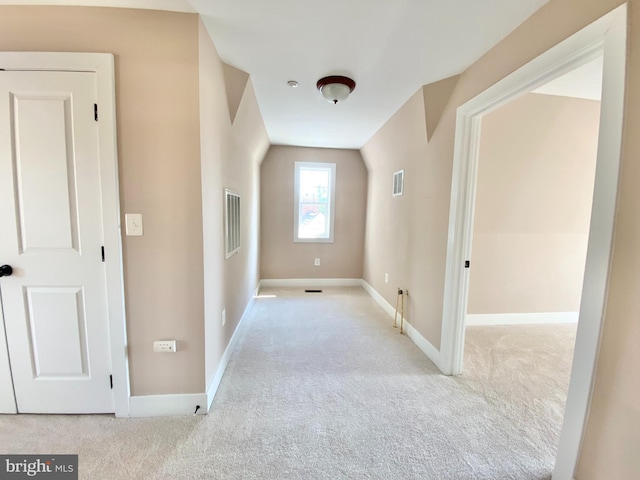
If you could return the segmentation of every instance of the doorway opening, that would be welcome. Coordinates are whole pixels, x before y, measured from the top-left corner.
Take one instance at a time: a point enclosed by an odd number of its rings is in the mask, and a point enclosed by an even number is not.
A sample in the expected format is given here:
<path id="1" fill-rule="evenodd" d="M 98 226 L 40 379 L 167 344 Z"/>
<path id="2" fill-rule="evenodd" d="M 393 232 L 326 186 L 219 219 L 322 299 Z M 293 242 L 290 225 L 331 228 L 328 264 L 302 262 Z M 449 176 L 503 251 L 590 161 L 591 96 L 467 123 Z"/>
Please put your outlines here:
<path id="1" fill-rule="evenodd" d="M 601 113 L 592 214 L 590 223 L 584 279 L 573 363 L 565 413 L 553 478 L 557 480 L 572 479 L 577 464 L 589 406 L 607 290 L 619 172 L 622 130 L 626 52 L 626 4 L 611 12 L 528 63 L 463 105 L 458 109 L 453 168 L 441 346 L 441 355 L 444 374 L 462 374 L 465 326 L 469 281 L 469 269 L 464 267 L 470 258 L 475 200 L 481 120 L 483 116 L 580 66 L 585 65 L 602 54 L 604 61 Z"/>
<path id="2" fill-rule="evenodd" d="M 538 459 L 552 466 L 557 449 L 569 385 L 586 261 L 598 142 L 602 80 L 602 56 L 592 61 L 482 117 L 482 129 L 479 141 L 478 171 L 469 274 L 469 291 L 466 315 L 463 380 L 491 401 L 506 418 L 523 428 L 523 436 L 529 440 Z"/>

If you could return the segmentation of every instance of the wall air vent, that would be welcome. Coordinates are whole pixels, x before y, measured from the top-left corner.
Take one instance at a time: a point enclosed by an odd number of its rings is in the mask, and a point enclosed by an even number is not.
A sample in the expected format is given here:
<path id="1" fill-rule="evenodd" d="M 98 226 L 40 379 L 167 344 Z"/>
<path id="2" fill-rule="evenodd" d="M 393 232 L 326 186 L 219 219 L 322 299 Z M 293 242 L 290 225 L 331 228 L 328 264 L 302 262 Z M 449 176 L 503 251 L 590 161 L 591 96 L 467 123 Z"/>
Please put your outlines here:
<path id="1" fill-rule="evenodd" d="M 240 250 L 240 196 L 232 191 L 225 189 L 225 249 L 226 253 L 225 258 L 229 258 Z"/>
<path id="2" fill-rule="evenodd" d="M 393 178 L 393 196 L 398 196 L 403 195 L 404 175 L 404 169 L 398 171 L 394 173 Z"/>

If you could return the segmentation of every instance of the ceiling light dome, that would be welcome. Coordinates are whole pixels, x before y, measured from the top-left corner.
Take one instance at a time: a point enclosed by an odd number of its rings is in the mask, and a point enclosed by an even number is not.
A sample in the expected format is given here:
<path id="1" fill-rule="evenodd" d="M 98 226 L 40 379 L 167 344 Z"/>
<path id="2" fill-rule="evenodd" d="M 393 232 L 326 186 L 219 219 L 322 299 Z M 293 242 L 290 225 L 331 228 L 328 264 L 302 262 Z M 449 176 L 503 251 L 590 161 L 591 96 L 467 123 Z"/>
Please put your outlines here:
<path id="1" fill-rule="evenodd" d="M 339 102 L 346 100 L 350 93 L 355 89 L 356 83 L 350 78 L 342 76 L 328 76 L 318 80 L 317 85 L 318 90 L 322 93 L 323 97 L 332 103 L 336 104 Z"/>

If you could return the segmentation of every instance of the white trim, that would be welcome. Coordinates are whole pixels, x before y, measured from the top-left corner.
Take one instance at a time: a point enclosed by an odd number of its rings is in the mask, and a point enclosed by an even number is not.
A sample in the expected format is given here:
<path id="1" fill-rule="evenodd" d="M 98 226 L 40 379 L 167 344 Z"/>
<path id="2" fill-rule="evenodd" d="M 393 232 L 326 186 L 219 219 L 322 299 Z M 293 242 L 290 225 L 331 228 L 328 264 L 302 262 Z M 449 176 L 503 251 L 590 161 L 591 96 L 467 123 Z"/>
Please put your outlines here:
<path id="1" fill-rule="evenodd" d="M 404 323 L 407 335 L 420 350 L 433 362 L 436 367 L 442 371 L 440 352 L 427 340 L 404 318 Z M 395 318 L 395 308 L 384 299 L 369 283 L 362 279 L 361 282 L 362 287 L 378 304 L 391 318 Z"/>
<path id="2" fill-rule="evenodd" d="M 227 346 L 223 355 L 220 360 L 218 367 L 207 390 L 207 396 L 206 411 L 209 411 L 231 357 L 239 338 L 239 332 L 243 323 L 248 316 L 253 306 L 260 289 L 261 282 L 259 282 L 249 302 L 246 307 L 240 320 Z"/>
<path id="3" fill-rule="evenodd" d="M 404 322 L 404 326 L 406 334 L 413 342 L 441 372 L 442 371 L 441 358 L 440 352 L 425 338 L 405 319 Z"/>
<path id="4" fill-rule="evenodd" d="M 462 373 L 464 338 L 464 319 L 466 312 L 468 293 L 469 271 L 463 264 L 471 258 L 471 253 L 479 147 L 482 116 L 583 64 L 587 63 L 602 54 L 602 37 L 607 29 L 600 24 L 598 28 L 586 27 L 587 34 L 581 31 L 522 67 L 458 108 L 457 112 L 447 249 L 441 344 L 445 374 L 456 375 Z"/>
<path id="5" fill-rule="evenodd" d="M 294 171 L 294 232 L 293 241 L 297 243 L 334 243 L 335 210 L 336 180 L 336 171 L 337 167 L 335 163 L 309 162 L 295 162 Z M 299 196 L 300 190 L 300 172 L 302 169 L 311 170 L 321 170 L 330 172 L 329 185 L 329 236 L 321 238 L 300 238 L 298 234 L 300 215 L 300 200 Z"/>
<path id="6" fill-rule="evenodd" d="M 299 287 L 303 288 L 324 287 L 349 287 L 362 286 L 362 279 L 348 278 L 318 278 L 316 279 L 262 279 L 260 283 L 261 287 L 275 287 L 292 288 Z"/>
<path id="7" fill-rule="evenodd" d="M 607 293 L 621 150 L 624 86 L 626 3 L 531 61 L 458 108 L 456 124 L 443 307 L 441 353 L 445 374 L 462 374 L 466 307 L 467 303 L 469 274 L 463 263 L 470 259 L 481 118 L 486 114 L 575 68 L 592 60 L 604 49 L 604 76 L 599 141 L 591 223 L 582 298 L 572 373 L 563 427 L 553 480 L 568 480 L 573 477 L 587 417 Z M 621 29 L 612 27 L 614 21 L 619 22 L 623 32 L 622 36 L 615 32 L 616 40 L 610 47 L 611 36 L 608 31 Z"/>
<path id="8" fill-rule="evenodd" d="M 563 480 L 572 478 L 580 456 L 580 451 L 591 404 L 592 391 L 608 294 L 615 225 L 622 144 L 626 71 L 627 11 L 625 3 L 614 11 L 614 20 L 604 38 L 604 69 L 597 159 L 592 212 L 579 321 L 570 382 L 553 480 Z"/>
<path id="9" fill-rule="evenodd" d="M 511 325 L 559 324 L 573 324 L 578 322 L 579 312 L 543 312 L 539 313 L 523 313 L 489 314 L 466 314 L 465 326 L 488 326 Z"/>
<path id="10" fill-rule="evenodd" d="M 383 296 L 378 293 L 366 280 L 362 279 L 361 281 L 361 285 L 363 288 L 389 316 L 393 318 L 395 315 L 395 308 L 389 303 L 385 300 Z"/>
<path id="11" fill-rule="evenodd" d="M 0 52 L 0 67 L 6 70 L 61 71 L 90 72 L 96 72 L 105 62 L 109 62 L 109 56 L 113 61 L 113 55 L 105 53 L 85 53 L 63 52 Z"/>
<path id="12" fill-rule="evenodd" d="M 180 416 L 193 415 L 197 405 L 199 405 L 198 414 L 202 415 L 206 414 L 206 408 L 207 396 L 204 392 L 197 394 L 179 394 L 157 395 L 130 396 L 130 417 L 150 417 L 173 416 Z"/>
<path id="13" fill-rule="evenodd" d="M 116 417 L 129 417 L 129 370 L 126 352 L 127 348 L 126 325 L 120 216 L 116 127 L 115 76 L 114 59 L 113 55 L 104 53 L 26 52 L 0 52 L 0 68 L 8 70 L 61 71 L 74 71 L 95 72 L 97 80 L 97 100 L 99 107 L 99 123 L 98 121 L 104 243 L 106 256 L 105 269 L 107 304 L 109 320 L 112 368 L 114 383 L 114 406 Z"/>
<path id="14" fill-rule="evenodd" d="M 15 397 L 8 350 L 2 303 L 0 297 L 0 385 L 3 385 L 0 389 L 0 414 L 17 414 L 17 403 Z"/>

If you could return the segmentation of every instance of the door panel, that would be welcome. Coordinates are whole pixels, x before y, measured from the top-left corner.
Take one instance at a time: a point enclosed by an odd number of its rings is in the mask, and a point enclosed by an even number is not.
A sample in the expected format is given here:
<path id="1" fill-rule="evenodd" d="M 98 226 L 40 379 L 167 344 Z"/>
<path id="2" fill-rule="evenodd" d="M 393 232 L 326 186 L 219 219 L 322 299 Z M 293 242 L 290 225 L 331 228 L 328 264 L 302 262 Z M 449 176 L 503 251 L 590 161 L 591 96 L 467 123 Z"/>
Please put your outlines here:
<path id="1" fill-rule="evenodd" d="M 96 413 L 113 412 L 113 398 L 109 380 L 111 367 L 104 264 L 101 257 L 103 233 L 97 125 L 93 113 L 96 91 L 95 73 L 73 72 L 10 72 L 0 71 L 0 220 L 3 230 L 0 240 L 0 263 L 12 265 L 15 274 L 0 279 L 0 284 L 9 357 L 18 411 L 24 413 Z"/>
<path id="2" fill-rule="evenodd" d="M 71 99 L 69 95 L 62 95 L 54 99 L 52 95 L 26 95 L 12 94 L 13 105 L 14 137 L 16 145 L 14 170 L 16 190 L 15 194 L 18 207 L 18 216 L 22 253 L 34 249 L 77 248 L 77 216 L 75 210 L 75 158 L 73 150 L 73 139 L 66 134 L 71 132 Z M 40 200 L 46 198 L 46 202 Z"/>
<path id="3" fill-rule="evenodd" d="M 82 288 L 74 287 L 42 288 L 32 287 L 25 290 L 27 301 L 30 332 L 30 347 L 32 358 L 32 367 L 36 378 L 73 377 L 86 377 L 88 373 L 87 362 L 87 347 L 85 334 L 86 330 L 83 293 Z"/>

